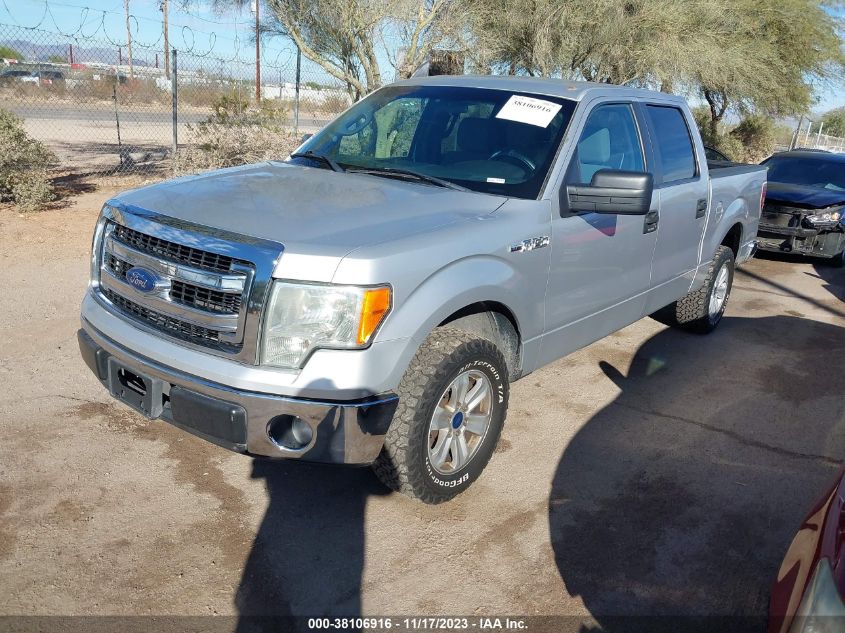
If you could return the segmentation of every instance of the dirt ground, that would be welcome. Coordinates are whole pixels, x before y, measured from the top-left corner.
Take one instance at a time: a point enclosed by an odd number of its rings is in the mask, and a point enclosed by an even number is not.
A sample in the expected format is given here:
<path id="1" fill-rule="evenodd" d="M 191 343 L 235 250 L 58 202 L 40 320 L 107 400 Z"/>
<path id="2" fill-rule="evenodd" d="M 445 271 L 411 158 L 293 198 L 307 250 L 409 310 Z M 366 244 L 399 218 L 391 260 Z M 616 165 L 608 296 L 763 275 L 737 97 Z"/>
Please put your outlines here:
<path id="1" fill-rule="evenodd" d="M 707 337 L 677 333 L 647 318 L 514 384 L 504 437 L 486 472 L 465 496 L 433 508 L 385 492 L 369 471 L 254 460 L 219 449 L 158 421 L 148 421 L 112 401 L 81 361 L 76 342 L 79 304 L 86 287 L 91 233 L 99 207 L 112 191 L 102 189 L 78 196 L 68 208 L 25 217 L 0 208 L 0 263 L 3 273 L 0 316 L 0 614 L 227 615 L 281 614 L 570 615 L 591 618 L 595 626 L 624 614 L 765 615 L 769 586 L 800 522 L 845 457 L 845 273 L 820 263 L 778 258 L 756 259 L 737 275 L 726 317 L 717 333 Z"/>

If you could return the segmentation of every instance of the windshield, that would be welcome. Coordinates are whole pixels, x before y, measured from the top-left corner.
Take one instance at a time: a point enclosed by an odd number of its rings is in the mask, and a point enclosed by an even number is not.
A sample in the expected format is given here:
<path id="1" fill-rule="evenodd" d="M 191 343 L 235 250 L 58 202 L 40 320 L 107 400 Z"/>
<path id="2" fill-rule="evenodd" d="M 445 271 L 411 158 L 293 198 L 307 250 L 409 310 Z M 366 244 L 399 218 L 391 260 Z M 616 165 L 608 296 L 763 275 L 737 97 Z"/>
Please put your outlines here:
<path id="1" fill-rule="evenodd" d="M 761 164 L 768 166 L 768 181 L 808 186 L 838 191 L 845 191 L 845 164 L 839 159 L 822 157 L 817 158 L 797 157 L 773 157 Z"/>
<path id="2" fill-rule="evenodd" d="M 573 100 L 486 89 L 444 86 L 393 86 L 380 89 L 357 104 L 310 139 L 298 151 L 302 153 L 311 152 L 330 158 L 346 170 L 403 170 L 443 180 L 475 191 L 512 197 L 537 198 L 576 105 Z M 326 168 L 326 163 L 304 158 L 293 158 L 291 162 Z M 401 174 L 385 172 L 387 176 L 395 177 Z"/>

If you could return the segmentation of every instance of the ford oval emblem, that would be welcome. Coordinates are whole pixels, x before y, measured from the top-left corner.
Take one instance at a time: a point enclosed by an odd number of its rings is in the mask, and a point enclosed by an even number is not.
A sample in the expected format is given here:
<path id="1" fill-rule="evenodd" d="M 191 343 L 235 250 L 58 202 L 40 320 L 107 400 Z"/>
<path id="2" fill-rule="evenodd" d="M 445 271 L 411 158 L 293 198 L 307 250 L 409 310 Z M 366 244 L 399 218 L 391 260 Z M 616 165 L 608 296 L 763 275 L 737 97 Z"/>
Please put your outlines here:
<path id="1" fill-rule="evenodd" d="M 125 275 L 126 281 L 136 289 L 146 293 L 154 290 L 159 279 L 154 273 L 146 269 L 139 267 L 133 267 L 128 270 Z"/>

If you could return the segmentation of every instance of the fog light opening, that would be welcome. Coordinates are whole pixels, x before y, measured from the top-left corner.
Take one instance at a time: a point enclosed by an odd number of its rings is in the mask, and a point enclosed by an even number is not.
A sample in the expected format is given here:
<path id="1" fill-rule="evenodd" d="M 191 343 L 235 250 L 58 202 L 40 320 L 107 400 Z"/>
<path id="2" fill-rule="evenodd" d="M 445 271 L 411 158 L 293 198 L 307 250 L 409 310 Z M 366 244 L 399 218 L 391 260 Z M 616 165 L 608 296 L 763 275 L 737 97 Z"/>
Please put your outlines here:
<path id="1" fill-rule="evenodd" d="M 300 418 L 295 416 L 285 414 L 272 418 L 268 424 L 267 431 L 268 436 L 275 445 L 283 449 L 296 451 L 305 449 L 311 444 L 313 437 L 313 431 L 309 424 Z"/>

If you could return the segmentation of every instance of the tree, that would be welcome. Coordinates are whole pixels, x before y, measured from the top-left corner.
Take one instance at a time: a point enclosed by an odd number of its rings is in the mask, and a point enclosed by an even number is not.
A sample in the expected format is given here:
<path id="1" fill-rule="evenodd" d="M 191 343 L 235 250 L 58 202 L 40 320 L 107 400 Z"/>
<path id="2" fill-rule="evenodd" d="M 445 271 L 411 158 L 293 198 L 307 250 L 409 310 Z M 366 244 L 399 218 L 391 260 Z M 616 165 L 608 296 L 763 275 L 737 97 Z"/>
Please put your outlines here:
<path id="1" fill-rule="evenodd" d="M 387 59 L 401 77 L 408 77 L 424 62 L 434 47 L 457 40 L 466 24 L 459 0 L 264 0 L 266 20 L 262 25 L 262 34 L 287 36 L 299 47 L 303 55 L 317 64 L 327 73 L 345 84 L 354 100 L 380 87 L 384 80 L 383 56 L 379 54 L 382 49 L 387 50 Z M 211 0 L 218 10 L 246 4 L 246 0 Z M 385 46 L 386 38 L 390 38 L 390 46 Z"/>
<path id="2" fill-rule="evenodd" d="M 780 115 L 804 111 L 809 107 L 815 85 L 841 77 L 844 59 L 837 29 L 841 22 L 824 6 L 844 4 L 839 0 L 780 0 L 775 3 L 765 0 L 531 0 L 504 6 L 497 0 L 469 0 L 476 16 L 473 25 L 477 66 L 513 73 L 537 74 L 647 87 L 686 93 L 698 93 L 707 105 L 711 117 L 706 130 L 715 138 L 719 124 L 731 110 L 741 114 L 757 111 Z"/>
<path id="3" fill-rule="evenodd" d="M 840 107 L 826 112 L 821 119 L 824 125 L 824 130 L 827 134 L 838 137 L 845 137 L 845 107 Z"/>
<path id="4" fill-rule="evenodd" d="M 710 107 L 713 129 L 731 109 L 741 113 L 762 112 L 775 116 L 791 115 L 806 112 L 812 104 L 814 85 L 840 81 L 845 62 L 839 30 L 843 24 L 824 5 L 842 3 L 813 0 L 779 0 L 776 4 L 764 0 L 736 0 L 723 8 L 739 27 L 730 38 L 725 49 L 728 53 L 715 68 L 712 64 L 694 77 L 700 87 L 700 93 Z"/>
<path id="5" fill-rule="evenodd" d="M 20 62 L 24 60 L 24 56 L 17 50 L 7 46 L 0 45 L 0 59 L 14 59 Z"/>

